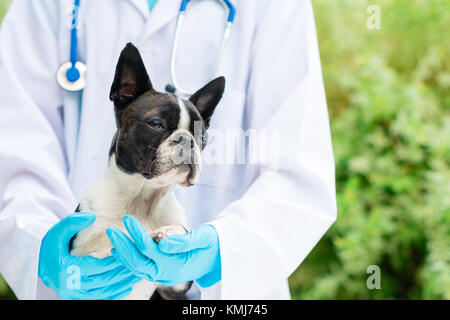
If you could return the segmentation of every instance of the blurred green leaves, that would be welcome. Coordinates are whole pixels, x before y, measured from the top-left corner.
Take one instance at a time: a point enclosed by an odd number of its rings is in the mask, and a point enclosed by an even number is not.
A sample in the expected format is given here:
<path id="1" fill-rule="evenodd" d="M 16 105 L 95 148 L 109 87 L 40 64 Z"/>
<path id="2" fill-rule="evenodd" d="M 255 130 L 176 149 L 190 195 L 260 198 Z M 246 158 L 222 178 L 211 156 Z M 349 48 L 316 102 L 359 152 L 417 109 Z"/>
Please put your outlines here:
<path id="1" fill-rule="evenodd" d="M 314 3 L 324 75 L 331 120 L 335 157 L 338 206 L 338 219 L 336 223 L 290 279 L 293 298 L 347 299 L 392 299 L 399 298 L 450 299 L 450 147 L 449 70 L 450 43 L 445 32 L 450 26 L 450 1 L 392 0 L 366 1 L 336 0 L 321 0 Z M 380 266 L 382 275 L 381 290 L 368 290 L 366 286 L 366 268 L 373 264 Z M 367 30 L 366 25 L 366 7 L 377 4 L 381 10 L 382 30 Z"/>
<path id="2" fill-rule="evenodd" d="M 1 20 L 5 14 L 8 7 L 11 1 L 12 0 L 0 0 L 0 22 Z"/>

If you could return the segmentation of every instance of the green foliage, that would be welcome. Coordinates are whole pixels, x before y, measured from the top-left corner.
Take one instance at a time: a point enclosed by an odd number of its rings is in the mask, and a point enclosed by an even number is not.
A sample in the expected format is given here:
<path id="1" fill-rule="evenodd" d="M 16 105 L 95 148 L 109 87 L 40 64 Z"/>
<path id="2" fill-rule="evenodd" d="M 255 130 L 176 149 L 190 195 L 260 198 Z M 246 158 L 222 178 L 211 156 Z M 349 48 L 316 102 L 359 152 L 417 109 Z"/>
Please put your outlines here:
<path id="1" fill-rule="evenodd" d="M 327 96 L 330 112 L 335 156 L 338 206 L 338 220 L 305 261 L 290 278 L 292 296 L 296 299 L 450 299 L 450 144 L 450 89 L 450 45 L 446 31 L 450 29 L 450 1 L 444 0 L 313 0 L 315 11 Z M 379 265 L 381 270 L 381 290 L 368 290 L 366 286 L 368 265 Z M 381 10 L 381 30 L 369 30 L 366 26 L 368 5 L 378 5 Z M 12 294 L 0 276 L 0 298 L 11 298 Z M 9 1 L 0 0 L 0 20 Z"/>
<path id="2" fill-rule="evenodd" d="M 10 3 L 10 0 L 0 0 L 0 23 Z"/>
<path id="3" fill-rule="evenodd" d="M 444 30 L 450 29 L 450 1 L 392 0 L 366 1 L 340 0 L 322 0 L 314 2 L 328 102 L 330 110 L 335 157 L 338 206 L 338 220 L 307 259 L 290 278 L 291 290 L 294 299 L 450 299 L 450 290 L 450 146 L 448 139 L 450 135 L 450 77 L 449 68 L 450 44 Z M 381 290 L 368 290 L 366 284 L 368 265 L 378 265 L 381 270 Z M 370 30 L 365 26 L 369 14 L 365 11 L 369 5 L 378 5 L 381 11 L 381 30 Z"/>

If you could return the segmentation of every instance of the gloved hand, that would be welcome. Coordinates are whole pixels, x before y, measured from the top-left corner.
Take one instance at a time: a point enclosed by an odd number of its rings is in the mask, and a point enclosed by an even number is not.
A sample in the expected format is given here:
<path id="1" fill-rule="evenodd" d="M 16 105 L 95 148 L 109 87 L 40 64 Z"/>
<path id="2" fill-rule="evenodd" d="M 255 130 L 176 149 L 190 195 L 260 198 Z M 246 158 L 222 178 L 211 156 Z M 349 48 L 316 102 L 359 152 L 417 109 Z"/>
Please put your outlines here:
<path id="1" fill-rule="evenodd" d="M 140 281 L 131 271 L 127 269 L 112 257 L 108 257 L 103 259 L 99 259 L 92 257 L 77 257 L 70 255 L 69 250 L 70 241 L 74 235 L 83 229 L 91 225 L 95 220 L 95 215 L 91 213 L 74 213 L 65 218 L 50 229 L 42 240 L 40 250 L 38 275 L 46 286 L 54 290 L 61 299 L 104 299 L 109 300 L 118 299 L 122 299 L 130 294 L 132 285 Z"/>
<path id="2" fill-rule="evenodd" d="M 151 238 L 135 217 L 129 215 L 124 217 L 123 222 L 133 242 L 120 230 L 115 227 L 108 228 L 106 232 L 114 247 L 111 252 L 114 257 L 138 276 L 149 281 L 158 282 L 170 286 L 185 282 L 194 280 L 203 288 L 210 287 L 221 280 L 221 262 L 218 236 L 215 228 L 210 225 L 204 225 L 183 235 L 174 235 L 163 238 L 158 244 Z"/>

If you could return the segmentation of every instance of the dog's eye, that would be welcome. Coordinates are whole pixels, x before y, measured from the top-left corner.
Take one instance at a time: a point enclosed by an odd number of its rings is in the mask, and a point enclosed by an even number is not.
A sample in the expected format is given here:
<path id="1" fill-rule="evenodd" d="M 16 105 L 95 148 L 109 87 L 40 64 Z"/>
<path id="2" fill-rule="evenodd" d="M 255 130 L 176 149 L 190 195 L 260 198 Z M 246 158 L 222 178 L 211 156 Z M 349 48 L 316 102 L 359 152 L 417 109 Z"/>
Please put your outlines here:
<path id="1" fill-rule="evenodd" d="M 162 121 L 156 120 L 149 120 L 151 121 L 147 121 L 146 124 L 153 129 L 162 129 L 163 127 L 162 123 L 160 122 Z"/>

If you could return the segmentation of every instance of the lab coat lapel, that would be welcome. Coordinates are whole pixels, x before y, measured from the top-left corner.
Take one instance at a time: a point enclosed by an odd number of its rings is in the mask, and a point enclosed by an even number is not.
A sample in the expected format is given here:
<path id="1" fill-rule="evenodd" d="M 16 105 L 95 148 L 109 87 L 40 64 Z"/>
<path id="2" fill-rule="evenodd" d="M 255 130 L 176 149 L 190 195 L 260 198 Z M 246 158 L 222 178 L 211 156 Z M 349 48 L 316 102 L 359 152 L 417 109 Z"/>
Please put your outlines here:
<path id="1" fill-rule="evenodd" d="M 144 37 L 146 38 L 151 36 L 161 28 L 177 18 L 181 2 L 180 0 L 158 0 L 155 6 L 150 14 L 145 31 Z M 143 2 L 148 3 L 144 0 Z M 147 9 L 148 11 L 148 4 Z"/>
<path id="2" fill-rule="evenodd" d="M 129 2 L 143 15 L 145 19 L 148 19 L 150 15 L 150 12 L 147 0 L 126 0 Z M 161 0 L 159 1 L 163 1 L 165 0 Z"/>

